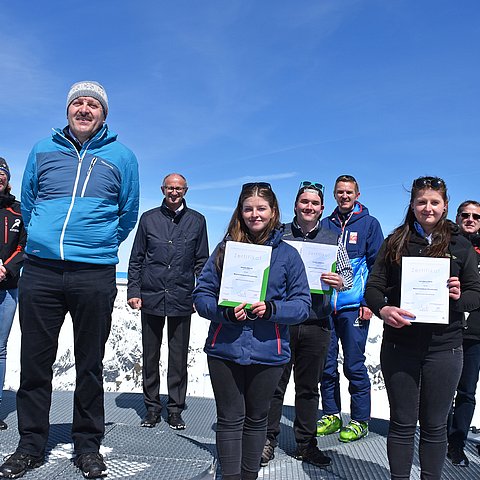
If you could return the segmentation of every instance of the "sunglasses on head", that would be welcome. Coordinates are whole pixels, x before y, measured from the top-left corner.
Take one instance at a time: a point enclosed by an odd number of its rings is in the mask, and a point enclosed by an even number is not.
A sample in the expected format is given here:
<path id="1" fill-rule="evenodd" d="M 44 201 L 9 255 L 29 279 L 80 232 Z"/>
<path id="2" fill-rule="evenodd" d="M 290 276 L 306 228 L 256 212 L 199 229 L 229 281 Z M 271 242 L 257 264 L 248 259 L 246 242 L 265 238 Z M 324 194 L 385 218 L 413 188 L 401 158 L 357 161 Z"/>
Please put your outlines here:
<path id="1" fill-rule="evenodd" d="M 320 183 L 308 181 L 303 181 L 300 183 L 299 190 L 303 188 L 313 188 L 321 192 L 323 196 L 325 188 L 321 183 Z"/>
<path id="2" fill-rule="evenodd" d="M 480 219 L 480 214 L 474 213 L 464 212 L 462 212 L 458 215 L 463 219 L 467 219 L 471 216 L 475 221 L 479 221 Z"/>
<path id="3" fill-rule="evenodd" d="M 434 189 L 442 188 L 446 188 L 444 180 L 438 177 L 421 177 L 416 179 L 413 182 L 413 187 L 420 189 L 426 187 L 430 187 Z"/>
<path id="4" fill-rule="evenodd" d="M 266 182 L 249 182 L 251 183 L 246 183 L 242 185 L 242 192 L 248 189 L 251 189 L 256 187 L 258 188 L 262 188 L 270 190 L 272 190 L 271 185 L 270 183 Z"/>

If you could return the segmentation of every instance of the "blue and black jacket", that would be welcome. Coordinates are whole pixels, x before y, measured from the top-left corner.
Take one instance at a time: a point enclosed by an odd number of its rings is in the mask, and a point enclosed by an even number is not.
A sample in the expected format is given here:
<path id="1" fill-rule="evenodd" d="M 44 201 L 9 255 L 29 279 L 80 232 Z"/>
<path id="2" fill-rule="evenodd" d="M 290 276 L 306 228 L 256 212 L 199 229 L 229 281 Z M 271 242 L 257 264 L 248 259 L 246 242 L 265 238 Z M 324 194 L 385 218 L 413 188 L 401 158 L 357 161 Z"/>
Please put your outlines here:
<path id="1" fill-rule="evenodd" d="M 37 143 L 29 155 L 22 182 L 21 209 L 28 235 L 26 249 L 26 254 L 45 259 L 62 260 L 95 264 L 118 264 L 118 247 L 134 227 L 137 219 L 139 196 L 138 166 L 136 157 L 129 149 L 117 141 L 117 136 L 104 125 L 93 137 L 77 148 L 73 139 L 68 136 L 67 130 L 54 129 L 52 136 Z"/>
<path id="2" fill-rule="evenodd" d="M 332 214 L 321 221 L 322 227 L 336 232 L 339 236 L 339 242 L 342 242 L 346 249 L 352 265 L 354 279 L 352 289 L 340 292 L 335 292 L 332 296 L 332 305 L 334 312 L 348 308 L 357 308 L 365 303 L 363 299 L 366 284 L 369 273 L 373 267 L 376 257 L 384 239 L 380 224 L 376 218 L 370 215 L 367 208 L 359 202 L 355 202 L 355 206 L 346 219 L 342 219 L 337 206 Z"/>
<path id="3" fill-rule="evenodd" d="M 203 317 L 212 321 L 209 330 L 204 350 L 208 355 L 243 365 L 257 364 L 280 365 L 287 363 L 290 359 L 289 332 L 288 324 L 301 323 L 309 317 L 311 298 L 305 268 L 300 256 L 295 248 L 282 241 L 282 230 L 275 230 L 273 235 L 266 245 L 272 245 L 272 251 L 266 296 L 266 300 L 273 304 L 272 313 L 268 320 L 260 318 L 254 320 L 232 321 L 225 313 L 225 308 L 218 305 L 221 273 L 216 268 L 215 261 L 220 244 L 209 258 L 198 280 L 194 293 L 194 302 L 197 312 Z"/>

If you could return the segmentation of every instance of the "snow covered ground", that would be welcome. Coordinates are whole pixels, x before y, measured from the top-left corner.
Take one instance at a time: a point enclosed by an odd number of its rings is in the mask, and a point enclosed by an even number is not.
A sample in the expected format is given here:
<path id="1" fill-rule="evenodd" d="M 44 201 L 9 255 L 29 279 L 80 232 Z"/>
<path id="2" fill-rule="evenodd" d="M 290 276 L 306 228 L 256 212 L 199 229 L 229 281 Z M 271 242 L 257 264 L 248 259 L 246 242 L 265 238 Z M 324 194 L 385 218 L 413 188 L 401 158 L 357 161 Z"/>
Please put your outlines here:
<path id="1" fill-rule="evenodd" d="M 112 328 L 107 347 L 104 363 L 105 387 L 106 391 L 127 392 L 141 392 L 141 334 L 140 315 L 129 308 L 126 302 L 126 286 L 119 285 L 113 316 Z M 188 370 L 189 374 L 188 396 L 213 397 L 207 367 L 206 356 L 203 352 L 203 346 L 210 322 L 195 314 L 192 318 L 192 323 Z M 389 415 L 388 402 L 379 363 L 379 356 L 382 332 L 382 322 L 377 319 L 372 319 L 366 353 L 366 362 L 372 383 L 372 417 L 388 419 Z M 68 317 L 61 332 L 56 362 L 54 366 L 54 380 L 53 389 L 58 390 L 73 390 L 75 379 L 71 321 Z M 19 382 L 20 333 L 17 317 L 13 325 L 8 345 L 6 389 L 17 390 Z M 162 345 L 161 364 L 161 392 L 166 394 L 166 373 L 167 351 L 165 341 Z M 342 411 L 349 412 L 349 396 L 346 383 L 342 381 Z M 286 405 L 294 405 L 293 382 L 290 383 L 285 400 Z M 480 427 L 480 413 L 478 408 L 472 424 Z"/>

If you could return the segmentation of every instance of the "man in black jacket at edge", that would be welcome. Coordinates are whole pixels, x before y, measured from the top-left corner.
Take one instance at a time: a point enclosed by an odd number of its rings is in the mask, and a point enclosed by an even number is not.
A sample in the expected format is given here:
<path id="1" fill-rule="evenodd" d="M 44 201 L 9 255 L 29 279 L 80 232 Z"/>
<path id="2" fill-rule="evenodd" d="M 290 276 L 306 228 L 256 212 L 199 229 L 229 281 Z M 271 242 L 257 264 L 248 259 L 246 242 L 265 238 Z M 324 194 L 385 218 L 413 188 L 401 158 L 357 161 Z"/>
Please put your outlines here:
<path id="1" fill-rule="evenodd" d="M 183 174 L 173 173 L 165 177 L 161 188 L 165 197 L 161 205 L 144 213 L 141 217 L 131 253 L 128 271 L 128 285 L 127 296 L 130 307 L 141 311 L 143 354 L 143 384 L 144 400 L 147 412 L 141 423 L 144 427 L 153 427 L 161 420 L 160 385 L 159 363 L 163 328 L 167 317 L 169 357 L 168 362 L 167 384 L 169 396 L 167 406 L 169 427 L 178 430 L 185 429 L 186 425 L 182 418 L 181 414 L 185 407 L 187 383 L 187 358 L 190 333 L 191 315 L 193 311 L 192 293 L 195 283 L 209 255 L 205 216 L 187 207 L 184 197 L 188 189 L 187 182 Z"/>
<path id="2" fill-rule="evenodd" d="M 448 429 L 448 451 L 447 456 L 451 459 L 453 466 L 468 467 L 469 461 L 464 452 L 465 443 L 473 416 L 475 408 L 475 396 L 477 383 L 479 378 L 480 364 L 480 309 L 464 315 L 467 316 L 463 339 L 463 368 L 454 403 L 453 414 L 449 416 Z M 480 270 L 480 201 L 468 200 L 459 205 L 457 211 L 456 222 L 459 226 L 464 236 L 470 240 L 477 254 L 478 266 Z"/>

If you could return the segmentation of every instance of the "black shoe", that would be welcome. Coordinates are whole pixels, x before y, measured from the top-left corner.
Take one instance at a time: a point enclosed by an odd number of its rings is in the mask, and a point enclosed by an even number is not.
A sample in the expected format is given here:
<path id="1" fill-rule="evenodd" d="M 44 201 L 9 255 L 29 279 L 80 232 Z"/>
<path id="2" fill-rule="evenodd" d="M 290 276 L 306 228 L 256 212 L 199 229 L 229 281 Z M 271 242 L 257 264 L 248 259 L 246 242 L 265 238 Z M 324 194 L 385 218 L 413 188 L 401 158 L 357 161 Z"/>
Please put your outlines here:
<path id="1" fill-rule="evenodd" d="M 469 467 L 469 461 L 464 452 L 464 448 L 451 445 L 448 446 L 447 456 L 451 461 L 454 466 L 463 467 Z"/>
<path id="2" fill-rule="evenodd" d="M 15 452 L 7 458 L 5 462 L 0 466 L 0 477 L 7 478 L 18 478 L 24 475 L 28 470 L 40 467 L 44 462 L 44 456 L 37 457 L 32 455 L 19 452 Z"/>
<path id="3" fill-rule="evenodd" d="M 260 466 L 263 467 L 267 466 L 268 463 L 275 458 L 274 451 L 275 447 L 271 445 L 271 443 L 269 439 L 267 439 L 265 444 L 263 450 L 261 458 Z"/>
<path id="4" fill-rule="evenodd" d="M 156 426 L 161 420 L 161 415 L 159 412 L 151 411 L 147 411 L 147 413 L 143 420 L 142 419 L 141 426 L 143 427 L 152 428 Z"/>
<path id="5" fill-rule="evenodd" d="M 326 456 L 317 446 L 310 445 L 306 447 L 298 447 L 296 451 L 293 456 L 298 460 L 311 464 L 318 467 L 325 467 L 330 466 L 332 462 L 330 457 Z"/>
<path id="6" fill-rule="evenodd" d="M 168 415 L 168 419 L 167 421 L 170 427 L 171 428 L 177 430 L 184 430 L 186 427 L 186 425 L 182 418 L 180 413 L 171 413 Z"/>
<path id="7" fill-rule="evenodd" d="M 0 420 L 0 430 L 5 430 L 9 427 L 8 426 L 3 420 Z"/>
<path id="8" fill-rule="evenodd" d="M 74 460 L 75 465 L 81 470 L 85 478 L 101 478 L 107 476 L 107 467 L 105 463 L 102 454 L 95 452 L 81 454 L 76 456 Z"/>

